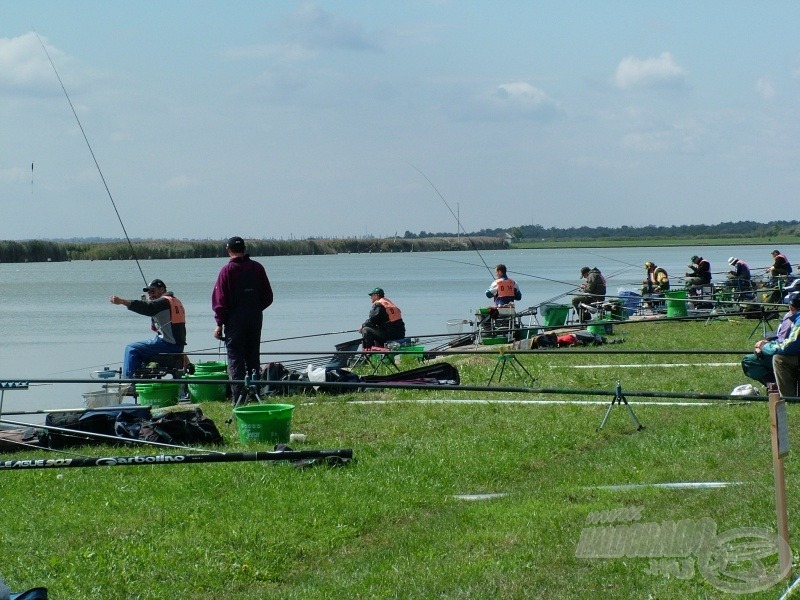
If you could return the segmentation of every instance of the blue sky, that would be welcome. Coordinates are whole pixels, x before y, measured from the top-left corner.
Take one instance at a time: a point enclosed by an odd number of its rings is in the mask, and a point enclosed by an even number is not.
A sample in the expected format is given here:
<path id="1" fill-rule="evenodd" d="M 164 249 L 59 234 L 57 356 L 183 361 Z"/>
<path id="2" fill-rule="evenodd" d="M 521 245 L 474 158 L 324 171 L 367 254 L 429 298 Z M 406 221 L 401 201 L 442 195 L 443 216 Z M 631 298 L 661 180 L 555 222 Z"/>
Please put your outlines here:
<path id="1" fill-rule="evenodd" d="M 798 2 L 541 2 L 375 1 L 57 2 L 0 0 L 0 203 L 0 240 L 86 236 L 122 237 L 122 230 L 80 129 L 34 31 L 43 39 L 70 97 L 130 237 L 220 239 L 236 234 L 251 238 L 337 237 L 456 230 L 455 211 L 466 231 L 535 223 L 547 227 L 718 223 L 723 221 L 797 219 L 797 212 L 788 208 L 800 188 L 800 47 Z M 431 180 L 449 208 L 414 166 Z"/>

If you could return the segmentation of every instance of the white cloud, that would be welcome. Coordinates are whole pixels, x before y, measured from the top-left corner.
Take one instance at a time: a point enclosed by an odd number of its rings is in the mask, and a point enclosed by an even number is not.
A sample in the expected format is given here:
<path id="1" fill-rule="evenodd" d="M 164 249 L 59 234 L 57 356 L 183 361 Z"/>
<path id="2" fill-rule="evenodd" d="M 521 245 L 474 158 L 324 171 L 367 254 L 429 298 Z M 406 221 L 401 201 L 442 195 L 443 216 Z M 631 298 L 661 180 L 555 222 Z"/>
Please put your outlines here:
<path id="1" fill-rule="evenodd" d="M 628 89 L 646 87 L 680 87 L 684 84 L 685 71 L 674 60 L 669 52 L 663 52 L 659 57 L 642 59 L 631 56 L 624 58 L 618 65 L 614 76 L 614 80 L 617 86 L 622 89 Z"/>
<path id="2" fill-rule="evenodd" d="M 223 52 L 223 56 L 228 59 L 234 60 L 247 59 L 269 59 L 271 58 L 293 62 L 311 59 L 317 56 L 318 52 L 300 44 L 294 43 L 286 44 L 256 44 L 231 48 Z"/>
<path id="3" fill-rule="evenodd" d="M 179 175 L 171 178 L 166 181 L 164 185 L 165 188 L 171 190 L 180 190 L 185 189 L 196 186 L 198 182 L 196 180 L 185 175 Z"/>
<path id="4" fill-rule="evenodd" d="M 761 97 L 765 100 L 770 100 L 774 98 L 776 94 L 776 90 L 773 83 L 769 77 L 763 77 L 756 82 L 756 90 Z"/>
<path id="5" fill-rule="evenodd" d="M 25 168 L 16 166 L 5 169 L 0 169 L 0 181 L 10 183 L 22 182 L 30 179 L 31 172 Z"/>
<path id="6" fill-rule="evenodd" d="M 656 131 L 658 132 L 636 133 L 632 133 L 625 135 L 622 141 L 622 147 L 629 149 L 644 152 L 658 152 L 663 151 L 673 146 L 673 139 L 669 132 L 665 131 Z"/>
<path id="7" fill-rule="evenodd" d="M 14 38 L 0 38 L 0 88 L 15 89 L 37 87 L 43 83 L 52 86 L 53 76 L 52 69 L 35 33 L 31 32 Z M 48 51 L 53 59 L 62 56 L 60 52 L 49 46 Z M 44 38 L 43 43 L 48 44 Z"/>
<path id="8" fill-rule="evenodd" d="M 316 48 L 333 48 L 360 51 L 381 51 L 381 45 L 374 35 L 365 32 L 360 23 L 342 18 L 324 10 L 314 3 L 306 2 L 301 5 L 290 20 L 290 24 L 306 45 Z"/>
<path id="9" fill-rule="evenodd" d="M 544 91 L 526 82 L 513 82 L 499 85 L 490 93 L 486 101 L 491 112 L 495 115 L 530 118 L 553 117 L 560 109 L 559 104 Z"/>

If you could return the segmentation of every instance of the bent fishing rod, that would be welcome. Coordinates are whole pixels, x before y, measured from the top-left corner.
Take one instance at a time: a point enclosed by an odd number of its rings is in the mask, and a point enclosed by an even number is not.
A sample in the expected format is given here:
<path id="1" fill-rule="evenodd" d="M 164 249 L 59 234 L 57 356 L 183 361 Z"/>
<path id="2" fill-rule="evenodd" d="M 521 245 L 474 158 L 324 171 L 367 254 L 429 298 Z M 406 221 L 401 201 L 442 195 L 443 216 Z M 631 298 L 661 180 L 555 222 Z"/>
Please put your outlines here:
<path id="1" fill-rule="evenodd" d="M 462 226 L 458 216 L 453 211 L 450 206 L 428 176 L 423 173 L 419 168 L 409 162 L 408 164 L 424 177 L 445 205 L 450 213 L 456 219 L 457 226 L 467 239 L 480 258 L 483 265 L 489 273 L 492 280 L 496 279 L 494 271 L 490 268 L 483 258 L 474 242 Z"/>
<path id="2" fill-rule="evenodd" d="M 131 241 L 105 178 L 98 161 L 79 118 L 73 104 L 53 61 L 47 49 L 38 33 L 33 30 L 51 65 L 74 116 L 94 162 L 122 229 L 129 246 L 130 250 L 146 286 L 148 283 L 142 269 Z"/>
<path id="3" fill-rule="evenodd" d="M 333 449 L 331 450 L 307 450 L 295 451 L 291 450 L 273 451 L 232 452 L 197 454 L 154 455 L 132 456 L 116 456 L 73 458 L 37 458 L 0 460 L 0 470 L 24 470 L 50 468 L 131 466 L 196 464 L 225 462 L 262 461 L 300 461 L 319 458 L 326 459 L 335 459 L 340 461 L 353 459 L 352 449 Z"/>

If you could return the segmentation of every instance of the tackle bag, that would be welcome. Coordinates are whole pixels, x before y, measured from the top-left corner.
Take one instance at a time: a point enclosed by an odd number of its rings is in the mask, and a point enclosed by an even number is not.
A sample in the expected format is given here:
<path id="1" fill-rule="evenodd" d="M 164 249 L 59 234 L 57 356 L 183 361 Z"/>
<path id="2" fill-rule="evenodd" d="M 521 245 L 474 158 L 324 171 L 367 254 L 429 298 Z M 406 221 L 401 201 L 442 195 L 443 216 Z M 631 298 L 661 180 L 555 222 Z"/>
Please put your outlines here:
<path id="1" fill-rule="evenodd" d="M 281 362 L 271 362 L 264 365 L 262 372 L 262 380 L 267 381 L 262 387 L 262 393 L 276 395 L 287 395 L 295 393 L 307 392 L 313 390 L 313 386 L 281 385 L 280 382 L 285 381 L 308 381 L 308 374 L 288 369 Z"/>
<path id="2" fill-rule="evenodd" d="M 81 435 L 81 432 L 111 436 L 117 436 L 116 425 L 117 421 L 121 419 L 129 421 L 151 418 L 151 413 L 149 408 L 131 405 L 82 411 L 55 413 L 48 413 L 45 418 L 45 425 L 71 431 L 61 431 L 47 430 L 47 445 L 52 449 L 56 449 L 86 445 L 112 444 L 114 441 L 92 435 Z"/>
<path id="3" fill-rule="evenodd" d="M 186 410 L 171 411 L 155 418 L 133 420 L 119 419 L 116 423 L 117 436 L 124 437 L 150 442 L 154 442 L 177 445 L 194 445 L 217 444 L 223 443 L 223 438 L 213 421 L 204 415 L 199 407 Z"/>

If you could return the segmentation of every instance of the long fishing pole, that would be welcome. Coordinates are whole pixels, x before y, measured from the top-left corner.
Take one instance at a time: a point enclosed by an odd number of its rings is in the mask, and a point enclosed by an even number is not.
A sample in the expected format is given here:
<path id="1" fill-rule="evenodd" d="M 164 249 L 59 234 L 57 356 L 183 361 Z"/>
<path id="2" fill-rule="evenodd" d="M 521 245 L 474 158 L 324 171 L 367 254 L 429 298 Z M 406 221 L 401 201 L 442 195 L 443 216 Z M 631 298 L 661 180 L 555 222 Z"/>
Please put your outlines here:
<path id="1" fill-rule="evenodd" d="M 510 269 L 506 272 L 524 276 L 564 285 L 573 286 L 574 284 L 558 280 L 548 278 L 527 273 L 516 271 Z M 471 266 L 480 267 L 480 265 L 463 261 L 438 257 L 422 257 L 429 260 L 436 260 Z"/>
<path id="2" fill-rule="evenodd" d="M 296 336 L 268 339 L 259 341 L 262 344 L 283 341 L 288 341 L 309 338 L 319 337 L 359 332 L 356 328 L 355 330 L 345 330 L 333 332 L 328 332 L 316 334 L 311 334 Z M 206 348 L 189 351 L 182 353 L 189 355 L 207 352 L 216 349 L 212 347 L 210 348 Z"/>
<path id="3" fill-rule="evenodd" d="M 46 47 L 37 32 L 33 30 L 48 59 L 52 67 L 67 100 L 92 157 L 122 229 L 129 246 L 131 252 L 145 284 L 147 286 L 147 280 L 144 274 L 129 236 L 120 215 L 103 173 L 80 120 L 54 63 Z"/>
<path id="4" fill-rule="evenodd" d="M 31 458 L 0 461 L 0 470 L 24 470 L 50 468 L 131 466 L 193 464 L 252 461 L 299 461 L 318 458 L 329 459 L 348 460 L 353 457 L 352 449 L 334 449 L 324 450 L 232 452 L 213 454 L 188 454 L 136 456 L 117 456 L 74 458 Z"/>
<path id="5" fill-rule="evenodd" d="M 616 262 L 627 265 L 633 268 L 640 268 L 641 265 L 637 265 L 624 261 L 610 257 L 604 256 L 594 252 L 584 249 L 584 252 L 606 260 L 610 260 Z"/>
<path id="6" fill-rule="evenodd" d="M 491 279 L 495 280 L 495 274 L 485 261 L 474 242 L 462 226 L 458 216 L 453 211 L 450 206 L 428 176 L 413 164 L 409 163 L 410 166 L 423 176 L 443 202 L 451 214 L 455 219 L 457 223 L 457 227 L 463 232 L 473 248 L 479 256 L 483 265 L 489 272 Z"/>

